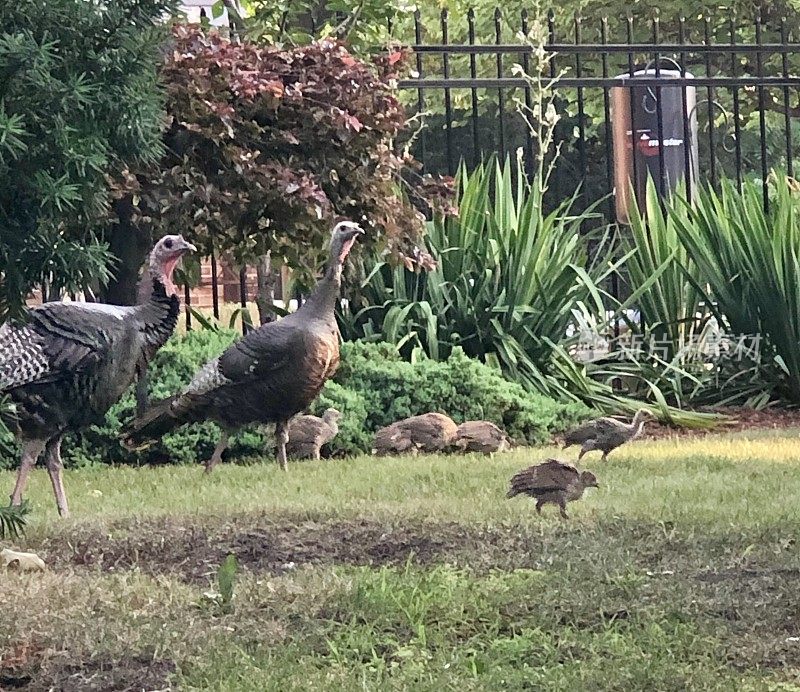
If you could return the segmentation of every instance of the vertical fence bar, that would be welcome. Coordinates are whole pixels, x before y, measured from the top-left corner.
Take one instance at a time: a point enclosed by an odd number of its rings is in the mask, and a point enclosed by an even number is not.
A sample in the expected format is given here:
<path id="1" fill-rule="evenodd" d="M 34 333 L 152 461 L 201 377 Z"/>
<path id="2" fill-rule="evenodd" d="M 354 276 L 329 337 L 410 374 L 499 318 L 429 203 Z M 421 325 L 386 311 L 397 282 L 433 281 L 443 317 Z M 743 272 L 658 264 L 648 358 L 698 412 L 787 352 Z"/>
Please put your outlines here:
<path id="1" fill-rule="evenodd" d="M 631 128 L 632 164 L 633 172 L 633 187 L 635 191 L 638 180 L 638 169 L 637 158 L 635 154 L 636 140 L 635 108 L 634 101 L 633 82 L 630 83 L 629 94 L 630 124 Z M 630 47 L 633 42 L 633 17 L 629 14 L 626 19 L 626 37 L 628 48 L 627 55 L 628 69 L 630 77 L 634 77 L 635 70 L 634 55 L 633 51 Z M 637 201 L 634 194 L 632 201 L 635 205 Z"/>
<path id="2" fill-rule="evenodd" d="M 504 93 L 502 86 L 498 90 L 498 116 L 499 138 L 499 149 L 502 156 L 506 153 L 505 131 Z M 495 40 L 497 45 L 502 44 L 502 24 L 501 26 L 502 14 L 500 8 L 496 7 L 494 13 L 495 35 Z M 503 61 L 502 54 L 498 48 L 496 53 L 497 78 L 503 78 Z"/>
<path id="3" fill-rule="evenodd" d="M 739 89 L 736 85 L 732 87 L 734 129 L 735 147 L 735 161 L 737 184 L 737 188 L 741 193 L 743 180 L 742 169 L 741 134 Z M 735 78 L 738 72 L 737 55 L 735 49 L 733 49 L 730 56 L 731 64 L 731 77 Z M 732 46 L 736 45 L 737 32 L 734 19 L 732 18 L 729 24 L 730 41 Z"/>
<path id="4" fill-rule="evenodd" d="M 614 201 L 612 197 L 614 184 L 613 167 L 613 155 L 611 121 L 609 87 L 603 86 L 603 93 L 606 166 L 607 184 L 607 188 L 609 195 L 609 220 L 614 219 L 615 209 Z M 600 33 L 602 46 L 606 46 L 608 42 L 608 19 L 604 16 L 601 20 L 601 26 Z M 608 50 L 603 50 L 601 54 L 601 60 L 602 78 L 607 79 L 609 75 L 608 64 Z"/>
<path id="5" fill-rule="evenodd" d="M 535 154 L 532 134 L 529 128 L 526 128 L 526 148 L 527 152 L 526 163 L 526 173 L 530 179 L 533 175 L 534 167 L 534 158 Z M 527 37 L 529 31 L 528 12 L 525 8 L 521 10 L 521 31 Z M 529 85 L 525 85 L 524 96 L 525 105 L 529 115 L 530 115 L 532 107 L 531 92 Z M 522 56 L 522 64 L 526 74 L 530 75 L 530 59 L 529 52 L 525 51 Z M 537 65 L 537 70 L 539 69 L 539 65 Z"/>
<path id="6" fill-rule="evenodd" d="M 757 61 L 757 76 L 759 81 L 758 90 L 759 121 L 760 127 L 761 168 L 762 172 L 762 187 L 763 203 L 765 211 L 769 211 L 768 176 L 768 167 L 766 138 L 765 95 L 764 86 L 762 82 L 763 78 L 763 57 L 761 47 L 763 42 L 762 31 L 762 22 L 763 18 L 760 14 L 756 21 L 756 42 L 759 49 L 756 53 Z"/>
<path id="7" fill-rule="evenodd" d="M 578 146 L 581 173 L 586 173 L 588 163 L 586 155 L 585 120 L 584 89 L 578 85 L 577 90 L 578 122 L 578 133 L 579 131 Z M 576 46 L 581 44 L 581 17 L 576 14 L 574 18 L 574 40 Z M 581 53 L 576 50 L 575 57 L 576 78 L 580 79 L 582 75 Z M 587 194 L 587 187 L 584 183 L 581 193 L 585 201 Z"/>
<path id="8" fill-rule="evenodd" d="M 548 27 L 548 41 L 551 45 L 555 43 L 556 38 L 555 31 L 555 25 L 554 12 L 552 9 L 548 11 L 547 23 Z M 555 79 L 557 74 L 556 69 L 556 57 L 554 54 L 549 63 L 550 69 L 550 76 L 551 80 Z"/>
<path id="9" fill-rule="evenodd" d="M 709 170 L 711 185 L 716 188 L 718 179 L 715 153 L 716 149 L 715 136 L 714 111 L 714 93 L 713 86 L 707 86 L 708 116 L 709 148 Z M 706 46 L 711 45 L 710 26 L 710 20 L 704 17 L 704 43 Z M 705 60 L 706 76 L 710 78 L 712 70 L 711 53 L 707 51 L 705 54 Z"/>
<path id="10" fill-rule="evenodd" d="M 479 132 L 479 126 L 478 96 L 476 87 L 471 86 L 471 125 L 473 144 L 473 166 L 477 166 L 481 159 L 482 149 L 480 145 Z M 475 14 L 474 9 L 470 8 L 467 13 L 468 29 L 468 41 L 470 45 L 475 45 L 476 38 L 475 31 Z M 471 53 L 469 58 L 470 64 L 470 76 L 473 80 L 477 78 L 477 59 L 475 54 Z"/>
<path id="11" fill-rule="evenodd" d="M 445 116 L 445 138 L 447 167 L 449 175 L 455 174 L 455 166 L 453 160 L 452 123 L 453 119 L 452 114 L 452 101 L 450 88 L 445 87 L 444 92 Z M 449 16 L 446 8 L 441 11 L 441 23 L 442 45 L 447 46 L 449 41 L 448 20 Z M 450 76 L 449 54 L 446 49 L 442 54 L 442 59 L 443 79 L 448 80 Z"/>
<path id="12" fill-rule="evenodd" d="M 215 252 L 212 247 L 212 250 L 210 259 L 211 265 L 212 287 L 212 305 L 214 318 L 218 320 L 220 316 L 219 303 L 219 293 L 218 270 Z"/>
<path id="13" fill-rule="evenodd" d="M 425 169 L 426 155 L 426 128 L 422 127 L 419 133 L 419 160 L 422 164 L 423 171 Z M 421 16 L 418 8 L 414 13 L 414 22 L 415 44 L 420 46 L 422 42 L 422 35 Z M 424 119 L 425 109 L 425 100 L 424 89 L 421 85 L 417 91 L 417 113 L 419 117 Z M 421 52 L 416 52 L 416 70 L 419 82 L 422 84 L 423 74 L 423 58 Z"/>
<path id="14" fill-rule="evenodd" d="M 247 276 L 247 269 L 246 265 L 243 265 L 239 273 L 240 303 L 242 310 L 242 331 L 245 335 L 248 331 L 248 327 L 244 315 L 247 309 L 247 288 L 246 284 Z"/>
<path id="15" fill-rule="evenodd" d="M 785 131 L 786 157 L 786 167 L 788 176 L 793 178 L 793 156 L 792 135 L 789 88 L 788 83 L 784 83 L 783 88 L 784 119 Z M 789 71 L 787 46 L 788 42 L 788 36 L 786 24 L 786 18 L 781 18 L 780 26 L 781 40 L 782 71 L 784 80 L 788 79 L 790 75 Z"/>
<path id="16" fill-rule="evenodd" d="M 192 331 L 191 300 L 191 290 L 187 280 L 184 286 L 185 319 L 185 326 L 187 331 Z"/>
<path id="17" fill-rule="evenodd" d="M 681 89 L 682 111 L 682 130 L 684 145 L 683 149 L 684 157 L 684 175 L 686 190 L 686 195 L 688 200 L 692 200 L 692 162 L 691 157 L 692 137 L 688 106 L 687 85 L 686 53 L 681 51 L 679 55 L 680 71 L 683 82 Z M 678 38 L 679 44 L 684 45 L 686 41 L 685 16 L 679 18 Z"/>
<path id="18" fill-rule="evenodd" d="M 547 27 L 548 43 L 552 46 L 556 43 L 555 20 L 554 10 L 550 9 L 547 15 Z M 557 191 L 561 191 L 562 170 L 562 166 L 555 166 L 553 173 L 552 184 L 553 188 Z M 549 61 L 549 71 L 550 81 L 555 80 L 557 76 L 556 55 L 551 49 L 552 54 Z M 541 149 L 541 142 L 538 142 L 539 150 L 538 154 L 542 162 L 548 153 Z"/>
<path id="19" fill-rule="evenodd" d="M 661 203 L 664 204 L 667 190 L 666 168 L 665 163 L 664 131 L 663 114 L 662 91 L 661 87 L 657 84 L 655 88 L 655 92 L 657 123 L 657 135 L 659 144 L 658 151 L 659 177 L 659 188 Z M 655 49 L 654 55 L 655 65 L 655 76 L 658 80 L 661 75 L 661 54 L 658 48 L 660 41 L 660 19 L 657 13 L 653 18 L 652 23 L 652 28 L 653 42 Z"/>

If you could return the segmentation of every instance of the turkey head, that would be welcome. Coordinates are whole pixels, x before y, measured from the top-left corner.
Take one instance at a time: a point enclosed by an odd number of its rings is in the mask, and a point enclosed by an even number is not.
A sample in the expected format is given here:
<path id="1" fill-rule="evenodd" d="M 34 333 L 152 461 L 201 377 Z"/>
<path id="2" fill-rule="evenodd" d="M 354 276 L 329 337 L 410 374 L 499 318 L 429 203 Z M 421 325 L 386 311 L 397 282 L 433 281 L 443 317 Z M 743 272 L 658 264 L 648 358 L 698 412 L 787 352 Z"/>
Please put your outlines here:
<path id="1" fill-rule="evenodd" d="M 177 289 L 173 281 L 173 273 L 176 266 L 183 256 L 190 252 L 196 252 L 197 248 L 186 240 L 180 235 L 166 235 L 156 244 L 150 254 L 149 269 L 152 278 L 163 284 L 167 295 L 177 295 Z"/>

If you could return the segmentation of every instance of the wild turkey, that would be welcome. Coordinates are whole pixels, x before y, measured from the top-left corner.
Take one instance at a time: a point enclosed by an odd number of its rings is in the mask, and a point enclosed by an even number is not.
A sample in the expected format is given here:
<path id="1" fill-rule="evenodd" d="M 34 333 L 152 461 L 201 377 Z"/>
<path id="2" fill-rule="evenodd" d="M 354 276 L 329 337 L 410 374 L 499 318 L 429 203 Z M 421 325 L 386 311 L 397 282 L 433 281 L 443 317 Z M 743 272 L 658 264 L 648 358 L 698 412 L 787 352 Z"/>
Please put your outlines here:
<path id="1" fill-rule="evenodd" d="M 436 452 L 445 449 L 455 440 L 457 432 L 457 426 L 448 416 L 438 413 L 427 413 L 399 421 L 380 429 L 376 433 L 373 445 L 372 453 L 382 455 L 424 452 Z"/>
<path id="2" fill-rule="evenodd" d="M 456 438 L 452 446 L 464 452 L 475 452 L 487 454 L 506 451 L 511 448 L 511 443 L 507 434 L 491 421 L 468 421 L 458 426 Z"/>
<path id="3" fill-rule="evenodd" d="M 182 256 L 196 248 L 180 236 L 169 235 L 162 238 L 150 252 L 149 265 L 140 284 L 138 305 L 125 307 L 104 304 L 52 302 L 30 309 L 23 323 L 5 323 L 0 329 L 0 389 L 16 405 L 17 416 L 8 422 L 23 446 L 20 468 L 11 500 L 12 505 L 20 505 L 31 469 L 43 451 L 60 515 L 68 516 L 68 505 L 61 477 L 60 445 L 64 434 L 102 421 L 108 409 L 120 399 L 141 370 L 174 331 L 179 313 L 179 299 L 172 278 L 174 268 Z"/>
<path id="4" fill-rule="evenodd" d="M 333 439 L 339 432 L 338 423 L 342 414 L 334 408 L 328 408 L 321 417 L 310 415 L 303 415 L 294 417 L 289 426 L 288 434 L 287 455 L 289 459 L 310 459 L 319 460 L 321 448 Z"/>
<path id="5" fill-rule="evenodd" d="M 532 466 L 517 473 L 511 480 L 507 498 L 512 498 L 520 494 L 525 494 L 537 499 L 536 508 L 537 513 L 541 513 L 542 507 L 549 502 L 560 506 L 560 513 L 563 518 L 568 518 L 566 511 L 566 504 L 581 498 L 585 489 L 591 487 L 599 487 L 595 475 L 588 471 L 579 472 L 574 466 L 566 464 L 554 459 L 549 459 L 544 463 Z"/>
<path id="6" fill-rule="evenodd" d="M 277 458 L 281 468 L 286 469 L 286 448 L 289 420 L 309 405 L 336 370 L 339 362 L 339 334 L 334 311 L 340 292 L 343 264 L 357 237 L 365 232 L 356 224 L 345 220 L 336 225 L 332 234 L 329 263 L 326 272 L 307 301 L 294 313 L 250 332 L 200 369 L 189 384 L 178 394 L 154 406 L 140 418 L 134 420 L 123 432 L 123 441 L 130 447 L 149 444 L 175 428 L 188 423 L 210 420 L 219 424 L 224 431 L 205 469 L 209 471 L 218 463 L 227 445 L 230 431 L 251 423 L 276 423 Z"/>
<path id="7" fill-rule="evenodd" d="M 605 461 L 609 453 L 623 444 L 638 437 L 642 430 L 646 420 L 651 420 L 656 417 L 646 409 L 638 409 L 631 423 L 627 424 L 612 418 L 605 417 L 593 420 L 572 430 L 565 435 L 563 449 L 576 445 L 581 445 L 581 451 L 578 457 L 578 462 L 588 451 L 599 450 L 603 452 L 601 460 Z"/>

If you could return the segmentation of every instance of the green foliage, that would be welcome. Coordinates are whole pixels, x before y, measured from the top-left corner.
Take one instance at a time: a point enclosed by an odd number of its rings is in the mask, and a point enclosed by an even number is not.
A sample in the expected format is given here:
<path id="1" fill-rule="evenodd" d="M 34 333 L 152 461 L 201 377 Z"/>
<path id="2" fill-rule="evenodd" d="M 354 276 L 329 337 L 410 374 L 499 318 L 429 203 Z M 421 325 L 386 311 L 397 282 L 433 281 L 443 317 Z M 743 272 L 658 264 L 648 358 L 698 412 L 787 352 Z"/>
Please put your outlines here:
<path id="1" fill-rule="evenodd" d="M 175 26 L 173 33 L 174 45 L 160 73 L 168 91 L 167 108 L 170 125 L 165 135 L 166 153 L 157 168 L 140 168 L 127 175 L 117 194 L 132 198 L 138 223 L 160 231 L 187 232 L 207 252 L 230 252 L 237 263 L 270 253 L 273 264 L 293 267 L 305 283 L 314 274 L 327 247 L 332 222 L 340 215 L 359 221 L 369 230 L 368 241 L 415 265 L 426 266 L 430 258 L 414 249 L 424 229 L 424 219 L 405 193 L 402 175 L 416 166 L 414 160 L 395 150 L 394 139 L 405 129 L 406 116 L 392 86 L 405 64 L 406 53 L 400 50 L 368 62 L 353 57 L 342 45 L 328 41 L 296 48 L 262 48 L 250 42 L 233 43 L 214 31 L 205 34 L 196 26 Z M 415 197 L 435 203 L 450 190 L 449 181 L 416 176 Z"/>
<path id="2" fill-rule="evenodd" d="M 124 0 L 102 4 L 69 0 L 34 3 L 1 3 L 0 8 L 0 175 L 0 316 L 19 313 L 30 290 L 47 282 L 51 293 L 81 290 L 91 283 L 107 281 L 110 255 L 95 233 L 109 210 L 109 177 L 127 163 L 155 161 L 161 152 L 162 95 L 155 78 L 159 46 L 165 34 L 163 15 L 174 8 L 175 0 Z"/>
<path id="3" fill-rule="evenodd" d="M 553 433 L 560 432 L 589 416 L 591 411 L 581 403 L 561 404 L 542 395 L 527 392 L 519 385 L 505 379 L 500 372 L 466 356 L 461 348 L 454 349 L 446 360 L 436 361 L 423 357 L 412 363 L 405 361 L 387 344 L 356 343 L 343 343 L 341 368 L 334 379 L 348 390 L 358 392 L 365 402 L 368 415 L 366 427 L 370 432 L 403 418 L 428 412 L 442 412 L 459 423 L 469 420 L 490 420 L 503 428 L 520 444 L 539 444 L 548 440 Z"/>
<path id="4" fill-rule="evenodd" d="M 372 51 L 385 44 L 389 38 L 388 25 L 411 17 L 412 7 L 401 3 L 390 3 L 383 0 L 278 0 L 251 0 L 245 3 L 250 15 L 248 22 L 249 35 L 260 42 L 268 44 L 304 45 L 321 38 L 337 38 L 345 41 L 355 51 L 360 53 Z"/>
<path id="5" fill-rule="evenodd" d="M 580 401 L 611 413 L 636 410 L 642 403 L 613 390 L 610 383 L 621 371 L 580 365 L 567 353 L 575 337 L 567 336 L 581 317 L 604 330 L 607 321 L 604 300 L 614 304 L 602 288 L 609 275 L 628 262 L 632 262 L 635 293 L 629 302 L 642 298 L 655 330 L 678 329 L 698 298 L 697 289 L 683 289 L 685 266 L 675 264 L 668 244 L 676 241 L 674 222 L 661 224 L 659 237 L 648 238 L 641 221 L 620 258 L 612 260 L 607 233 L 582 233 L 592 220 L 591 212 L 573 213 L 574 196 L 547 212 L 544 201 L 546 173 L 542 170 L 530 185 L 519 160 L 516 167 L 492 161 L 469 172 L 462 166 L 458 176 L 458 216 L 432 223 L 426 238 L 438 266 L 424 275 L 377 261 L 362 264 L 366 278 L 340 314 L 340 327 L 349 339 L 385 340 L 396 345 L 408 360 L 420 352 L 435 360 L 446 360 L 455 347 L 503 372 L 504 376 L 529 390 L 560 401 Z M 652 380 L 631 393 L 653 400 L 659 416 L 674 423 L 702 427 L 712 424 L 715 417 L 672 409 L 659 387 L 659 378 L 673 376 L 660 367 L 648 373 Z M 671 311 L 673 295 L 681 295 L 681 315 L 674 316 Z M 593 259 L 588 260 L 587 239 L 595 239 Z M 634 367 L 633 378 L 640 378 L 642 370 Z M 668 379 L 665 388 L 674 386 Z"/>
<path id="6" fill-rule="evenodd" d="M 800 255 L 800 200 L 785 176 L 779 176 L 772 188 L 769 210 L 765 212 L 761 182 L 747 181 L 739 191 L 733 181 L 723 180 L 718 193 L 709 187 L 700 191 L 695 206 L 688 215 L 676 214 L 676 228 L 689 258 L 698 268 L 703 281 L 708 284 L 713 301 L 712 309 L 720 324 L 728 325 L 734 335 L 760 335 L 761 343 L 758 365 L 780 394 L 793 403 L 800 403 L 800 356 L 797 346 L 800 341 L 800 279 L 798 275 L 798 259 Z"/>
<path id="7" fill-rule="evenodd" d="M 437 267 L 424 275 L 378 262 L 364 267 L 367 277 L 342 316 L 341 325 L 348 337 L 386 340 L 405 347 L 406 355 L 416 345 L 433 359 L 446 358 L 455 346 L 460 346 L 468 355 L 500 368 L 507 377 L 537 391 L 552 393 L 556 387 L 550 376 L 550 361 L 555 345 L 562 343 L 575 311 L 584 307 L 594 314 L 605 314 L 599 287 L 614 268 L 609 259 L 605 235 L 600 237 L 593 260 L 589 260 L 582 228 L 591 221 L 591 214 L 572 214 L 573 198 L 565 200 L 551 213 L 544 209 L 545 181 L 538 178 L 529 185 L 520 159 L 514 165 L 493 160 L 469 172 L 462 166 L 458 176 L 458 216 L 431 223 L 427 240 L 437 260 Z"/>
<path id="8" fill-rule="evenodd" d="M 21 506 L 17 507 L 5 506 L 0 507 L 0 539 L 8 537 L 17 537 L 21 535 L 27 522 L 26 516 L 30 513 L 28 502 L 24 502 Z"/>

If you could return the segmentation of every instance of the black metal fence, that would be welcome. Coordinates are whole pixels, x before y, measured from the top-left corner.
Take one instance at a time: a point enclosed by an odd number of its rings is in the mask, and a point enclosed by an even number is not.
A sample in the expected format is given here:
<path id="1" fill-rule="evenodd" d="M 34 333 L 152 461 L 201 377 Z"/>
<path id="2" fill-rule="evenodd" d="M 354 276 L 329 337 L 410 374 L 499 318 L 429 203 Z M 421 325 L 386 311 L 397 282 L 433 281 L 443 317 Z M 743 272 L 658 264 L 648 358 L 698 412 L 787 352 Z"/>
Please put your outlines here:
<path id="1" fill-rule="evenodd" d="M 776 169 L 793 175 L 800 138 L 796 121 L 800 116 L 800 58 L 800 46 L 785 19 L 745 23 L 654 19 L 645 25 L 630 19 L 617 23 L 576 19 L 568 30 L 558 26 L 552 14 L 539 22 L 524 12 L 513 22 L 498 9 L 493 13 L 492 41 L 480 40 L 473 11 L 457 19 L 443 12 L 436 26 L 425 26 L 417 13 L 410 36 L 394 34 L 397 40 L 413 48 L 416 73 L 398 84 L 423 124 L 412 147 L 427 172 L 454 173 L 461 162 L 471 167 L 490 154 L 514 155 L 521 150 L 528 171 L 534 171 L 539 144 L 519 112 L 519 103 L 530 108 L 537 95 L 515 65 L 530 75 L 538 64 L 547 64 L 545 78 L 555 79 L 554 104 L 560 117 L 555 134 L 561 148 L 549 190 L 555 202 L 573 194 L 580 184 L 582 203 L 589 204 L 606 197 L 605 213 L 610 222 L 614 216 L 614 158 L 621 150 L 614 142 L 612 115 L 612 89 L 628 83 L 635 72 L 649 69 L 653 73 L 637 78 L 637 86 L 647 89 L 656 113 L 657 142 L 664 143 L 663 93 L 678 86 L 682 95 L 682 133 L 685 143 L 696 126 L 697 162 L 684 155 L 685 176 L 692 185 L 691 166 L 696 165 L 697 181 L 716 184 L 724 175 L 740 183 L 749 176 L 762 181 L 766 205 L 769 170 Z M 214 315 L 220 316 L 220 301 L 244 306 L 254 298 L 254 282 L 244 267 L 223 287 L 216 260 L 212 257 L 210 276 Z M 666 182 L 665 146 L 658 146 L 656 183 L 663 188 Z M 631 108 L 628 135 L 633 138 L 637 130 L 634 112 Z M 687 109 L 687 92 L 694 87 L 696 104 Z M 538 28 L 541 41 L 522 39 Z M 191 326 L 190 296 L 187 290 L 187 326 Z"/>
<path id="2" fill-rule="evenodd" d="M 591 200 L 614 193 L 611 92 L 639 71 L 649 69 L 652 75 L 638 78 L 636 84 L 649 89 L 658 117 L 658 142 L 664 142 L 662 89 L 679 86 L 685 97 L 687 88 L 697 89 L 697 104 L 690 114 L 684 107 L 683 138 L 689 140 L 689 118 L 697 118 L 700 180 L 715 184 L 723 174 L 741 182 L 746 176 L 756 176 L 765 182 L 772 168 L 794 173 L 794 154 L 800 144 L 795 118 L 799 118 L 800 50 L 785 19 L 737 25 L 732 19 L 724 26 L 705 19 L 693 24 L 679 18 L 667 23 L 656 17 L 645 26 L 628 19 L 612 27 L 607 20 L 592 21 L 575 19 L 569 32 L 559 30 L 552 14 L 544 20 L 541 48 L 548 54 L 548 77 L 556 79 L 555 103 L 561 119 L 557 134 L 562 145 L 555 183 L 555 195 L 571 194 L 582 181 L 584 195 Z M 477 43 L 474 12 L 456 20 L 443 11 L 438 27 L 424 26 L 417 14 L 413 40 L 417 74 L 400 82 L 400 87 L 415 94 L 415 110 L 426 119 L 414 148 L 428 172 L 453 173 L 461 160 L 472 166 L 489 153 L 510 154 L 521 148 L 531 169 L 538 145 L 519 113 L 514 101 L 531 106 L 531 86 L 513 66 L 518 65 L 529 74 L 538 45 L 520 37 L 529 33 L 533 20 L 523 11 L 515 28 L 498 8 L 494 15 L 494 42 Z M 658 149 L 660 177 L 656 184 L 665 185 L 664 150 Z M 687 178 L 690 164 L 688 155 L 685 162 Z M 668 68 L 674 73 L 665 79 Z"/>

